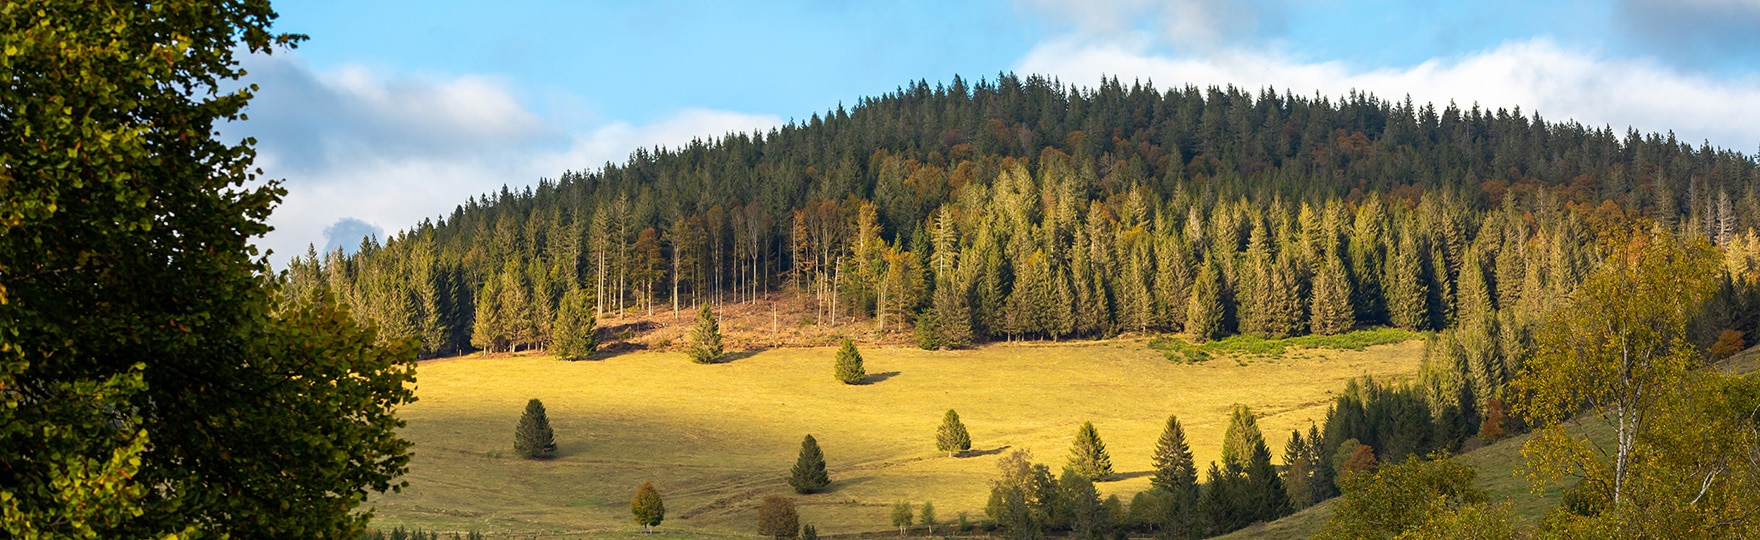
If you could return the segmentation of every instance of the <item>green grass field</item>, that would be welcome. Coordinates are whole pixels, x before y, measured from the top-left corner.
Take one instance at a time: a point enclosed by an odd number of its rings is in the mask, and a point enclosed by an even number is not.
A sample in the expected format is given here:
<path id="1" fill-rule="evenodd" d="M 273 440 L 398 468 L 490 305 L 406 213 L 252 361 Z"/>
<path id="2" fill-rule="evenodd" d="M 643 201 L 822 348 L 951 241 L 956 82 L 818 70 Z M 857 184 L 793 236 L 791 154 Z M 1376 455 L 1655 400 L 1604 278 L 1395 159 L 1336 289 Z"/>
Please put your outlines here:
<path id="1" fill-rule="evenodd" d="M 1331 396 L 1355 376 L 1396 379 L 1415 373 L 1423 344 L 1415 340 L 1358 351 L 1306 350 L 1280 358 L 1224 359 L 1192 364 L 1172 362 L 1139 340 L 1058 344 L 997 344 L 973 350 L 940 352 L 890 348 L 863 350 L 871 384 L 846 387 L 832 379 L 832 348 L 768 350 L 715 365 L 695 365 L 679 353 L 637 352 L 595 361 L 566 362 L 546 357 L 460 358 L 428 362 L 418 367 L 418 402 L 401 411 L 409 425 L 402 433 L 416 444 L 406 490 L 373 498 L 377 527 L 400 525 L 442 530 L 478 530 L 498 536 L 589 537 L 640 534 L 629 518 L 628 500 L 643 480 L 653 481 L 666 501 L 666 521 L 658 530 L 672 536 L 752 535 L 757 502 L 768 494 L 792 494 L 784 482 L 804 434 L 814 434 L 826 452 L 833 484 L 829 492 L 795 497 L 804 521 L 829 534 L 889 531 L 889 507 L 898 500 L 933 501 L 942 520 L 954 521 L 962 511 L 979 520 L 999 455 L 1022 448 L 1059 470 L 1080 422 L 1094 421 L 1123 480 L 1099 484 L 1103 494 L 1131 495 L 1146 488 L 1151 449 L 1168 414 L 1180 415 L 1199 463 L 1217 459 L 1229 409 L 1237 402 L 1253 407 L 1269 440 L 1279 449 L 1291 429 L 1321 421 Z M 542 398 L 557 435 L 560 456 L 545 462 L 513 457 L 512 433 L 527 399 Z M 947 408 L 957 409 L 972 435 L 975 456 L 950 459 L 934 449 L 934 431 Z"/>

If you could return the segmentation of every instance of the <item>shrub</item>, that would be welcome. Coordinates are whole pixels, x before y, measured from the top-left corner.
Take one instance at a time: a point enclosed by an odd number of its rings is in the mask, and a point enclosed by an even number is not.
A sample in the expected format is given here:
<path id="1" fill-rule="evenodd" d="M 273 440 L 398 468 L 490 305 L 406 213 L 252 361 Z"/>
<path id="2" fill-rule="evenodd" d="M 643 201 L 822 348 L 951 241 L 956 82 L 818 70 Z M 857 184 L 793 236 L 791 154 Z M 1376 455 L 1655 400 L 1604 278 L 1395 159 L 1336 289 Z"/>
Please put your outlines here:
<path id="1" fill-rule="evenodd" d="M 758 517 L 758 535 L 776 538 L 794 538 L 800 534 L 799 519 L 793 500 L 786 497 L 772 495 L 765 498 L 759 506 Z"/>

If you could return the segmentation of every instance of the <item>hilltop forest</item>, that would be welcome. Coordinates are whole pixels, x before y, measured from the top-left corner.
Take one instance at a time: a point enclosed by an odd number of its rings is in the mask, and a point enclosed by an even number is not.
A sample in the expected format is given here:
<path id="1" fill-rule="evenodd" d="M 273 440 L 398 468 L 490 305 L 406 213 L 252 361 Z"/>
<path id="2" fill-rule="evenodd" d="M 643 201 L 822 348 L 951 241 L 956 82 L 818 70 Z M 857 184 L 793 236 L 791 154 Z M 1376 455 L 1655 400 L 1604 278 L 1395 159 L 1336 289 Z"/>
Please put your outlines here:
<path id="1" fill-rule="evenodd" d="M 1751 333 L 1755 326 L 1753 285 L 1760 243 L 1751 226 L 1760 218 L 1760 168 L 1750 155 L 1662 136 L 1551 121 L 1521 111 L 1392 101 L 1357 92 L 1340 98 L 1224 88 L 1166 90 L 1111 80 L 1088 90 L 1037 77 L 1000 76 L 992 81 L 913 85 L 772 130 L 635 152 L 628 161 L 473 198 L 438 222 L 424 222 L 383 242 L 366 238 L 356 254 L 309 252 L 294 259 L 284 277 L 293 296 L 329 294 L 390 334 L 416 337 L 425 355 L 545 348 L 566 299 L 603 316 L 672 313 L 792 292 L 822 321 L 870 319 L 880 328 L 914 328 L 926 346 L 955 347 L 984 340 L 1093 338 L 1128 332 L 1182 332 L 1204 340 L 1238 333 L 1282 337 L 1383 325 L 1420 330 L 1470 329 L 1480 348 L 1460 369 L 1489 391 L 1512 376 L 1529 327 L 1601 262 L 1608 235 L 1636 227 L 1660 228 L 1722 246 L 1728 269 L 1715 320 L 1700 323 L 1708 337 L 1724 327 Z"/>

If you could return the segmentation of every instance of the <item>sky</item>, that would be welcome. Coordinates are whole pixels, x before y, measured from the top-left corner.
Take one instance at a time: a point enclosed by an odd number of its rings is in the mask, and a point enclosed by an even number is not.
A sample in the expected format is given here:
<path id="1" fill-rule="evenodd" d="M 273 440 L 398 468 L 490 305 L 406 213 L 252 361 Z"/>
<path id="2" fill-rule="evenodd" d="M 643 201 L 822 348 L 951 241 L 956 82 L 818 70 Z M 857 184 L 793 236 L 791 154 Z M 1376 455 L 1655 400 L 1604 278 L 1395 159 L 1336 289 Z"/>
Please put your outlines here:
<path id="1" fill-rule="evenodd" d="M 1667 133 L 1753 155 L 1760 149 L 1760 0 L 1441 1 L 1413 0 L 1165 0 L 773 1 L 519 2 L 301 0 L 278 3 L 277 30 L 311 37 L 295 50 L 245 57 L 246 81 L 260 87 L 244 121 L 222 126 L 223 138 L 256 137 L 260 167 L 289 191 L 269 221 L 275 230 L 257 242 L 278 267 L 311 247 L 354 249 L 367 234 L 381 238 L 447 214 L 469 197 L 622 161 L 636 148 L 679 145 L 732 132 L 763 130 L 896 89 L 909 81 L 994 78 L 998 73 L 1040 74 L 1088 87 L 1106 77 L 1153 82 L 1157 87 L 1231 85 L 1331 97 L 1362 89 L 1385 98 L 1501 108 L 1599 127 Z"/>

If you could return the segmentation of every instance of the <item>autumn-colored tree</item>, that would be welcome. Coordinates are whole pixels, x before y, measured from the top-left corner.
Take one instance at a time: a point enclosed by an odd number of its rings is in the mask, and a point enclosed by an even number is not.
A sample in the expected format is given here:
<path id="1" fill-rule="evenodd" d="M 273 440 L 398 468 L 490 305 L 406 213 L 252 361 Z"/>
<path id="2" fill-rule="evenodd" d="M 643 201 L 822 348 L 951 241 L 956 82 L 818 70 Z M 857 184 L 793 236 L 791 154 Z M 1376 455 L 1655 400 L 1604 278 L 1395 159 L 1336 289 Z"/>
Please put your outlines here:
<path id="1" fill-rule="evenodd" d="M 664 520 L 665 510 L 663 501 L 651 482 L 644 481 L 633 498 L 630 505 L 632 514 L 636 523 L 643 527 L 644 534 L 650 533 L 652 527 L 657 526 Z"/>
<path id="2" fill-rule="evenodd" d="M 797 537 L 800 533 L 799 517 L 792 499 L 782 496 L 772 495 L 764 498 L 758 509 L 758 522 L 757 533 L 762 536 L 779 539 Z"/>

